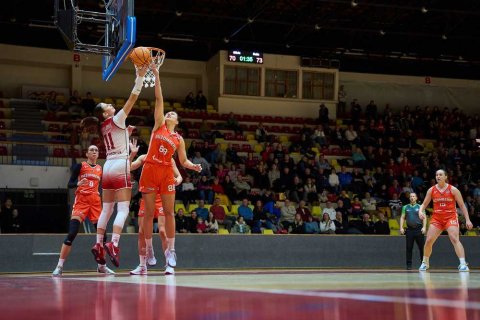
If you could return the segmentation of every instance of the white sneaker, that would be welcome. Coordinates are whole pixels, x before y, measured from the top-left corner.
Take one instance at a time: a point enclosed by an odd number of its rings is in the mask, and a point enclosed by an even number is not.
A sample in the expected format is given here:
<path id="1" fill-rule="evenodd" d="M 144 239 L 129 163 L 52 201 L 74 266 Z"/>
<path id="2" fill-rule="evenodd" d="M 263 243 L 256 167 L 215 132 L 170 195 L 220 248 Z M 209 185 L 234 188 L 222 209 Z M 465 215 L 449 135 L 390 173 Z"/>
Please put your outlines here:
<path id="1" fill-rule="evenodd" d="M 131 275 L 147 275 L 147 268 L 148 267 L 144 266 L 139 265 L 138 267 L 131 271 L 130 272 Z"/>
<path id="2" fill-rule="evenodd" d="M 167 264 L 165 271 L 165 275 L 174 275 L 175 273 L 175 272 L 174 268 L 168 265 Z"/>
<path id="3" fill-rule="evenodd" d="M 458 267 L 459 272 L 468 272 L 470 271 L 467 263 L 463 264 L 460 264 Z"/>
<path id="4" fill-rule="evenodd" d="M 147 264 L 150 266 L 155 266 L 157 263 L 157 259 L 155 257 L 153 248 L 147 248 Z"/>
<path id="5" fill-rule="evenodd" d="M 429 265 L 423 262 L 422 263 L 418 270 L 421 271 L 427 271 L 429 269 Z"/>
<path id="6" fill-rule="evenodd" d="M 97 272 L 100 273 L 108 275 L 114 275 L 115 273 L 114 271 L 109 268 L 105 265 L 98 265 L 97 268 Z"/>
<path id="7" fill-rule="evenodd" d="M 167 266 L 174 267 L 172 268 L 176 267 L 176 254 L 174 249 L 170 250 L 168 248 L 165 252 L 165 256 L 167 264 Z"/>
<path id="8" fill-rule="evenodd" d="M 59 266 L 58 265 L 52 273 L 52 276 L 55 277 L 61 277 L 63 273 L 63 267 Z"/>

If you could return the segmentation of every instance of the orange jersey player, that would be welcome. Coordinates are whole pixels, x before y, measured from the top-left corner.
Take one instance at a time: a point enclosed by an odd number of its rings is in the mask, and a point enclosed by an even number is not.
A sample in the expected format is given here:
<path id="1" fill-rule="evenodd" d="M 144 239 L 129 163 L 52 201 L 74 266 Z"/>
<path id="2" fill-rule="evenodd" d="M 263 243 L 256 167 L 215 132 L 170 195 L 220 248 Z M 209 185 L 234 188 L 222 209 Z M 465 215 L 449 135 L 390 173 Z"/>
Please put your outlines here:
<path id="1" fill-rule="evenodd" d="M 57 266 L 51 275 L 56 276 L 61 276 L 63 272 L 63 265 L 71 250 L 72 243 L 79 231 L 80 225 L 87 217 L 96 226 L 102 207 L 100 196 L 98 188 L 102 175 L 102 167 L 96 163 L 98 156 L 98 148 L 94 145 L 90 145 L 86 154 L 87 160 L 76 166 L 72 173 L 69 185 L 78 179 L 76 194 L 69 226 L 69 231 L 62 245 L 59 260 Z M 105 264 L 99 263 L 97 269 L 98 273 L 113 274 L 114 272 L 108 268 Z"/>
<path id="2" fill-rule="evenodd" d="M 465 260 L 465 253 L 464 248 L 459 238 L 459 227 L 456 206 L 457 203 L 465 218 L 466 225 L 469 230 L 473 227 L 469 217 L 468 212 L 460 192 L 457 188 L 447 183 L 447 175 L 445 170 L 441 169 L 436 171 L 436 178 L 437 184 L 429 189 L 422 204 L 419 209 L 419 216 L 422 220 L 426 218 L 424 210 L 433 199 L 433 214 L 431 219 L 426 241 L 424 247 L 424 254 L 422 263 L 418 271 L 425 271 L 429 269 L 429 258 L 432 252 L 433 245 L 442 232 L 446 230 L 453 245 L 456 253 L 460 261 L 458 268 L 459 272 L 469 272 L 469 267 Z"/>

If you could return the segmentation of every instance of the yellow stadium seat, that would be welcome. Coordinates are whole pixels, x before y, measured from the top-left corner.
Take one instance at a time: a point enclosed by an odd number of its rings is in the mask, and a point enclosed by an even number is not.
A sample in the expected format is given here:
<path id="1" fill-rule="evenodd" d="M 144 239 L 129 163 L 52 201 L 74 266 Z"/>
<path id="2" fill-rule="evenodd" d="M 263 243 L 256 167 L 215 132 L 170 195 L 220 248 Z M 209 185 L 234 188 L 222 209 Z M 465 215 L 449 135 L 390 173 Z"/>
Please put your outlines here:
<path id="1" fill-rule="evenodd" d="M 336 124 L 340 126 L 340 125 L 344 124 L 343 123 L 342 119 L 337 119 L 336 122 Z"/>
<path id="2" fill-rule="evenodd" d="M 214 110 L 214 106 L 209 104 L 208 106 L 207 104 L 207 111 L 212 110 Z"/>
<path id="3" fill-rule="evenodd" d="M 337 159 L 331 159 L 330 163 L 332 167 L 335 167 L 339 165 Z"/>
<path id="4" fill-rule="evenodd" d="M 388 221 L 390 230 L 399 230 L 400 228 L 398 221 L 395 219 L 389 219 Z"/>
<path id="5" fill-rule="evenodd" d="M 167 107 L 171 107 L 171 105 L 169 101 L 164 101 L 164 107 L 166 108 Z M 155 104 L 155 102 L 153 101 L 151 103 L 153 107 Z"/>
<path id="6" fill-rule="evenodd" d="M 223 228 L 219 228 L 218 233 L 219 234 L 228 235 L 229 233 L 229 231 L 228 230 Z"/>
<path id="7" fill-rule="evenodd" d="M 250 133 L 251 134 L 247 134 L 246 136 L 246 140 L 248 141 L 255 140 L 255 135 Z"/>
<path id="8" fill-rule="evenodd" d="M 210 211 L 211 205 L 209 204 L 205 204 L 204 207 L 209 211 Z"/>
<path id="9" fill-rule="evenodd" d="M 273 230 L 269 229 L 263 229 L 262 232 L 262 234 L 268 235 L 272 235 L 274 234 Z"/>
<path id="10" fill-rule="evenodd" d="M 174 207 L 175 213 L 177 213 L 179 209 L 183 209 L 184 213 L 187 213 L 188 212 L 185 207 L 183 203 L 176 203 Z"/>
<path id="11" fill-rule="evenodd" d="M 182 108 L 182 104 L 179 102 L 174 102 L 173 106 L 175 109 Z"/>
<path id="12" fill-rule="evenodd" d="M 396 235 L 396 236 L 400 235 L 400 234 L 399 230 L 390 230 L 390 235 Z"/>
<path id="13" fill-rule="evenodd" d="M 139 132 L 141 136 L 150 136 L 151 133 L 149 128 L 141 128 Z"/>
<path id="14" fill-rule="evenodd" d="M 262 144 L 256 144 L 254 147 L 255 154 L 256 153 L 260 153 L 262 152 L 264 148 Z"/>
<path id="15" fill-rule="evenodd" d="M 147 100 L 143 99 L 142 98 L 139 102 L 139 105 L 142 106 L 147 106 L 149 105 Z"/>
<path id="16" fill-rule="evenodd" d="M 467 236 L 477 236 L 477 233 L 473 230 L 469 230 L 464 234 Z"/>
<path id="17" fill-rule="evenodd" d="M 107 104 L 113 104 L 114 102 L 112 98 L 105 98 L 104 102 Z"/>
<path id="18" fill-rule="evenodd" d="M 285 143 L 289 141 L 289 137 L 285 135 L 281 135 L 279 136 L 279 140 L 281 143 Z"/>
<path id="19" fill-rule="evenodd" d="M 116 101 L 116 105 L 119 106 L 123 106 L 125 103 L 125 99 L 123 98 L 117 98 Z"/>
<path id="20" fill-rule="evenodd" d="M 221 151 L 225 151 L 228 147 L 228 144 L 226 143 L 220 143 L 220 149 Z"/>
<path id="21" fill-rule="evenodd" d="M 312 206 L 312 210 L 311 212 L 313 216 L 321 216 L 322 214 L 322 210 L 320 206 Z"/>
<path id="22" fill-rule="evenodd" d="M 231 215 L 238 215 L 238 209 L 240 205 L 236 204 L 232 204 L 231 206 L 231 210 L 230 211 Z"/>

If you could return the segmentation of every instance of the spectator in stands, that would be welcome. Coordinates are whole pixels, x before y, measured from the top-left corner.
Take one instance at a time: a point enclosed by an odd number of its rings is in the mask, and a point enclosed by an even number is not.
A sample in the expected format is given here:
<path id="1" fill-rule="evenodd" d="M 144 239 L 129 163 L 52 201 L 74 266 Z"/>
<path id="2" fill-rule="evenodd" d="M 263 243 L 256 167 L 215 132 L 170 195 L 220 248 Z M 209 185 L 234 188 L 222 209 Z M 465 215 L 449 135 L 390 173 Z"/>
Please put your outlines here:
<path id="1" fill-rule="evenodd" d="M 350 144 L 350 148 L 352 145 L 356 145 L 360 142 L 358 136 L 358 135 L 353 125 L 349 125 L 347 129 L 346 131 L 345 129 L 345 137 L 346 141 Z"/>
<path id="2" fill-rule="evenodd" d="M 354 125 L 358 125 L 360 121 L 361 118 L 362 108 L 358 102 L 357 99 L 354 99 L 351 103 L 351 118 L 352 122 Z"/>
<path id="3" fill-rule="evenodd" d="M 335 220 L 337 212 L 336 212 L 335 208 L 333 208 L 331 200 L 326 202 L 326 206 L 327 207 L 323 208 L 322 214 L 328 214 L 330 218 L 330 220 Z"/>
<path id="4" fill-rule="evenodd" d="M 253 225 L 252 232 L 255 233 L 261 233 L 263 228 L 264 229 L 272 229 L 273 225 L 270 221 L 268 217 L 269 213 L 263 205 L 262 201 L 261 200 L 257 200 L 255 206 L 253 210 Z"/>
<path id="5" fill-rule="evenodd" d="M 362 204 L 359 199 L 359 197 L 354 197 L 354 199 L 352 203 L 351 204 L 351 211 L 353 216 L 357 218 L 359 218 L 364 214 L 364 210 Z"/>
<path id="6" fill-rule="evenodd" d="M 185 98 L 184 103 L 184 107 L 190 109 L 194 109 L 196 104 L 196 101 L 193 92 L 189 92 Z"/>
<path id="7" fill-rule="evenodd" d="M 311 178 L 307 178 L 305 183 L 303 187 L 303 200 L 306 201 L 311 204 L 319 202 L 318 201 L 318 195 L 316 187 L 315 180 Z"/>
<path id="8" fill-rule="evenodd" d="M 208 218 L 205 222 L 206 226 L 206 228 L 205 232 L 210 233 L 218 233 L 218 231 L 219 227 L 218 222 L 215 218 L 215 215 L 211 212 L 209 212 L 209 214 Z"/>
<path id="9" fill-rule="evenodd" d="M 213 182 L 211 186 L 214 193 L 214 197 L 216 197 L 218 195 L 225 195 L 225 192 L 223 186 L 221 185 L 218 177 L 214 177 L 213 180 Z M 227 197 L 228 199 L 228 196 Z"/>
<path id="10" fill-rule="evenodd" d="M 231 233 L 246 234 L 250 233 L 251 231 L 249 226 L 244 220 L 243 216 L 238 216 L 238 217 L 235 224 L 232 228 Z"/>
<path id="11" fill-rule="evenodd" d="M 94 109 L 96 105 L 91 92 L 87 92 L 86 97 L 81 100 L 81 104 L 84 112 L 87 116 L 92 116 L 93 114 Z"/>
<path id="12" fill-rule="evenodd" d="M 330 174 L 328 178 L 328 181 L 332 191 L 336 193 L 337 192 L 340 190 L 340 183 L 338 175 L 336 174 L 336 170 L 334 169 L 332 169 Z"/>
<path id="13" fill-rule="evenodd" d="M 340 85 L 339 88 L 338 94 L 338 98 L 337 113 L 338 111 L 337 117 L 344 117 L 346 112 L 346 100 L 347 94 L 344 88 L 344 85 Z"/>
<path id="14" fill-rule="evenodd" d="M 366 213 L 365 212 L 362 216 L 362 220 L 360 226 L 360 231 L 364 234 L 374 234 L 374 224 L 370 219 L 370 215 Z"/>
<path id="15" fill-rule="evenodd" d="M 371 197 L 371 194 L 368 192 L 365 193 L 365 198 L 363 198 L 361 202 L 364 210 L 371 215 L 372 214 L 376 211 L 376 204 L 377 202 L 375 198 Z"/>
<path id="16" fill-rule="evenodd" d="M 377 118 L 377 112 L 378 112 L 376 104 L 374 102 L 372 99 L 366 107 L 365 111 L 365 115 L 367 119 L 368 120 L 372 119 L 376 120 Z"/>
<path id="17" fill-rule="evenodd" d="M 205 206 L 205 201 L 203 200 L 199 200 L 198 205 L 198 207 L 193 210 L 196 212 L 196 216 L 200 217 L 205 220 L 208 219 L 208 210 Z"/>
<path id="18" fill-rule="evenodd" d="M 334 234 L 336 229 L 336 227 L 334 221 L 330 219 L 330 218 L 329 214 L 325 213 L 324 213 L 321 220 L 319 225 L 320 227 L 320 233 L 323 234 Z"/>
<path id="19" fill-rule="evenodd" d="M 315 130 L 312 136 L 313 141 L 317 144 L 322 148 L 325 146 L 327 146 L 327 136 L 324 130 L 324 126 L 322 125 L 318 125 Z"/>
<path id="20" fill-rule="evenodd" d="M 200 164 L 202 166 L 202 170 L 201 175 L 204 176 L 210 177 L 211 175 L 210 165 L 204 157 L 203 158 L 201 154 L 198 150 L 197 152 L 196 150 L 195 155 L 192 160 L 192 163 L 196 164 Z"/>
<path id="21" fill-rule="evenodd" d="M 197 223 L 198 217 L 197 212 L 196 210 L 192 210 L 191 213 L 190 217 L 187 217 L 188 225 L 188 232 L 191 233 L 198 233 L 197 228 Z M 208 216 L 208 209 L 207 211 L 207 218 Z"/>
<path id="22" fill-rule="evenodd" d="M 394 218 L 400 215 L 403 204 L 402 203 L 398 198 L 398 194 L 397 193 L 393 193 L 392 197 L 393 198 L 388 201 L 388 205 L 390 208 L 392 213 L 392 217 Z"/>
<path id="23" fill-rule="evenodd" d="M 317 234 L 320 232 L 319 223 L 315 220 L 314 220 L 312 216 L 309 216 L 308 220 L 305 222 L 304 223 L 304 230 L 305 234 Z"/>
<path id="24" fill-rule="evenodd" d="M 390 231 L 389 224 L 384 214 L 382 213 L 378 213 L 378 220 L 374 225 L 374 230 L 375 234 L 379 234 L 388 235 L 390 234 Z"/>
<path id="25" fill-rule="evenodd" d="M 348 229 L 348 221 L 344 219 L 341 212 L 337 211 L 336 214 L 336 219 L 334 220 L 333 221 L 335 225 L 335 233 L 338 234 L 346 234 Z"/>
<path id="26" fill-rule="evenodd" d="M 191 180 L 191 177 L 187 175 L 182 183 L 180 187 L 179 198 L 182 199 L 184 206 L 186 207 L 191 203 L 195 203 L 195 199 L 197 199 L 196 194 L 196 190 L 194 185 Z"/>
<path id="27" fill-rule="evenodd" d="M 246 197 L 249 195 L 251 188 L 250 184 L 248 183 L 244 177 L 240 174 L 237 177 L 237 179 L 234 184 L 236 192 L 237 193 L 235 199 L 241 199 Z"/>
<path id="28" fill-rule="evenodd" d="M 179 208 L 176 215 L 175 219 L 176 227 L 176 232 L 179 233 L 186 233 L 190 232 L 188 230 L 189 225 L 188 218 L 184 215 L 184 211 L 183 208 Z"/>
<path id="29" fill-rule="evenodd" d="M 207 100 L 205 96 L 204 96 L 202 91 L 200 89 L 200 92 L 199 90 L 195 99 L 195 107 L 198 109 L 202 110 L 206 110 L 207 108 Z"/>
<path id="30" fill-rule="evenodd" d="M 11 198 L 6 198 L 6 199 L 3 205 L 0 210 L 0 232 L 3 233 L 14 233 L 17 228 L 16 223 L 17 225 L 18 217 L 18 211 L 13 205 Z"/>
<path id="31" fill-rule="evenodd" d="M 267 142 L 268 133 L 262 122 L 260 122 L 259 121 L 258 126 L 255 131 L 255 136 L 256 140 L 260 143 L 265 142 Z"/>
<path id="32" fill-rule="evenodd" d="M 211 181 L 204 175 L 202 175 L 199 180 L 196 187 L 198 191 L 198 193 L 200 200 L 204 200 L 205 201 L 209 204 L 213 204 L 213 199 L 214 193 L 212 189 Z"/>
<path id="33" fill-rule="evenodd" d="M 226 229 L 230 231 L 231 227 L 232 227 L 233 221 L 228 218 L 226 214 L 225 210 L 223 206 L 221 206 L 221 202 L 220 198 L 215 198 L 214 203 L 210 208 L 210 213 L 212 213 L 218 223 L 219 224 L 224 225 Z M 217 228 L 218 230 L 218 225 Z"/>
<path id="34" fill-rule="evenodd" d="M 268 177 L 270 185 L 270 188 L 272 188 L 276 189 L 275 186 L 278 185 L 278 180 L 279 180 L 281 175 L 279 170 L 277 164 L 273 163 L 270 170 L 268 172 Z"/>
<path id="35" fill-rule="evenodd" d="M 212 135 L 212 128 L 209 122 L 205 119 L 203 119 L 201 124 L 199 128 L 199 132 L 200 138 L 206 141 L 208 141 L 211 139 Z"/>
<path id="36" fill-rule="evenodd" d="M 306 202 L 302 200 L 301 200 L 297 209 L 296 208 L 296 213 L 301 215 L 302 220 L 304 221 L 308 221 L 308 217 L 311 216 L 311 212 L 309 208 L 306 206 Z"/>
<path id="37" fill-rule="evenodd" d="M 68 110 L 70 114 L 74 116 L 73 118 L 80 118 L 82 115 L 83 110 L 82 105 L 82 100 L 77 90 L 74 90 L 69 100 L 69 106 Z"/>
<path id="38" fill-rule="evenodd" d="M 326 159 L 324 154 L 320 154 L 322 155 L 318 156 L 318 161 L 317 159 L 316 164 L 317 168 L 326 170 L 330 170 L 331 168 L 331 166 L 327 159 Z"/>
<path id="39" fill-rule="evenodd" d="M 318 120 L 320 125 L 321 124 L 328 127 L 329 123 L 329 111 L 325 104 L 321 103 L 319 107 L 319 115 Z"/>
<path id="40" fill-rule="evenodd" d="M 243 134 L 241 127 L 239 125 L 238 121 L 233 112 L 230 112 L 228 117 L 226 121 L 225 128 L 228 129 L 233 130 L 237 136 L 238 133 L 239 134 Z"/>
<path id="41" fill-rule="evenodd" d="M 296 211 L 295 207 L 294 206 L 289 199 L 285 199 L 284 207 L 283 205 L 281 208 L 281 214 L 280 221 L 283 226 L 284 229 L 288 230 L 293 224 L 295 219 Z"/>
<path id="42" fill-rule="evenodd" d="M 205 221 L 202 217 L 198 217 L 197 219 L 196 230 L 197 228 L 197 233 L 206 233 L 207 231 L 207 225 Z"/>
<path id="43" fill-rule="evenodd" d="M 349 189 L 350 186 L 352 182 L 353 178 L 350 172 L 348 172 L 346 166 L 342 166 L 341 168 L 341 172 L 338 175 L 339 182 L 342 189 Z"/>
<path id="44" fill-rule="evenodd" d="M 245 221 L 248 225 L 253 226 L 253 212 L 251 208 L 249 206 L 249 201 L 247 198 L 243 198 L 242 201 L 241 205 L 238 207 L 238 211 L 237 212 L 239 217 L 243 217 Z"/>
<path id="45" fill-rule="evenodd" d="M 298 175 L 295 175 L 292 182 L 290 182 L 289 193 L 289 198 L 298 203 L 302 200 L 305 201 L 304 198 L 304 185 Z"/>
<path id="46" fill-rule="evenodd" d="M 232 143 L 229 143 L 228 146 L 225 151 L 226 156 L 226 160 L 235 164 L 235 163 L 239 163 L 241 162 L 240 158 L 237 153 L 237 151 L 234 147 Z"/>
<path id="47" fill-rule="evenodd" d="M 295 218 L 293 224 L 291 225 L 291 229 L 290 233 L 295 234 L 302 234 L 304 233 L 304 229 L 303 220 L 300 214 L 298 212 L 295 216 Z"/>
<path id="48" fill-rule="evenodd" d="M 236 195 L 237 193 L 235 189 L 235 186 L 231 179 L 229 175 L 226 175 L 222 184 L 224 191 L 227 196 L 232 202 L 237 199 Z"/>
<path id="49" fill-rule="evenodd" d="M 348 145 L 348 143 L 344 136 L 344 133 L 342 129 L 338 124 L 332 132 L 331 131 L 330 138 L 331 144 L 337 145 L 342 149 L 346 149 L 346 148 Z"/>
<path id="50" fill-rule="evenodd" d="M 369 165 L 365 156 L 363 153 L 362 149 L 359 147 L 357 147 L 353 149 L 352 154 L 352 158 L 354 165 L 354 166 L 358 167 L 365 168 Z"/>

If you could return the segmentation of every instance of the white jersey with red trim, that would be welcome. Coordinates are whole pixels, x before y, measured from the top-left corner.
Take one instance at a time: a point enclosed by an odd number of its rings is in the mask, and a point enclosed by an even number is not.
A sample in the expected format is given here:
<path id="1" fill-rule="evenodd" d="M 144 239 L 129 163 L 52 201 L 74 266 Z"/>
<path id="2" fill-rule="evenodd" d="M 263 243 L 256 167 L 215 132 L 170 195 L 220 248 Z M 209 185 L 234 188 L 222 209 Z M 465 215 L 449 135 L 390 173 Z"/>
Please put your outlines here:
<path id="1" fill-rule="evenodd" d="M 106 119 L 101 126 L 101 130 L 107 155 L 106 160 L 115 159 L 127 159 L 129 155 L 129 138 L 125 123 L 126 115 L 122 108 L 115 116 Z"/>

